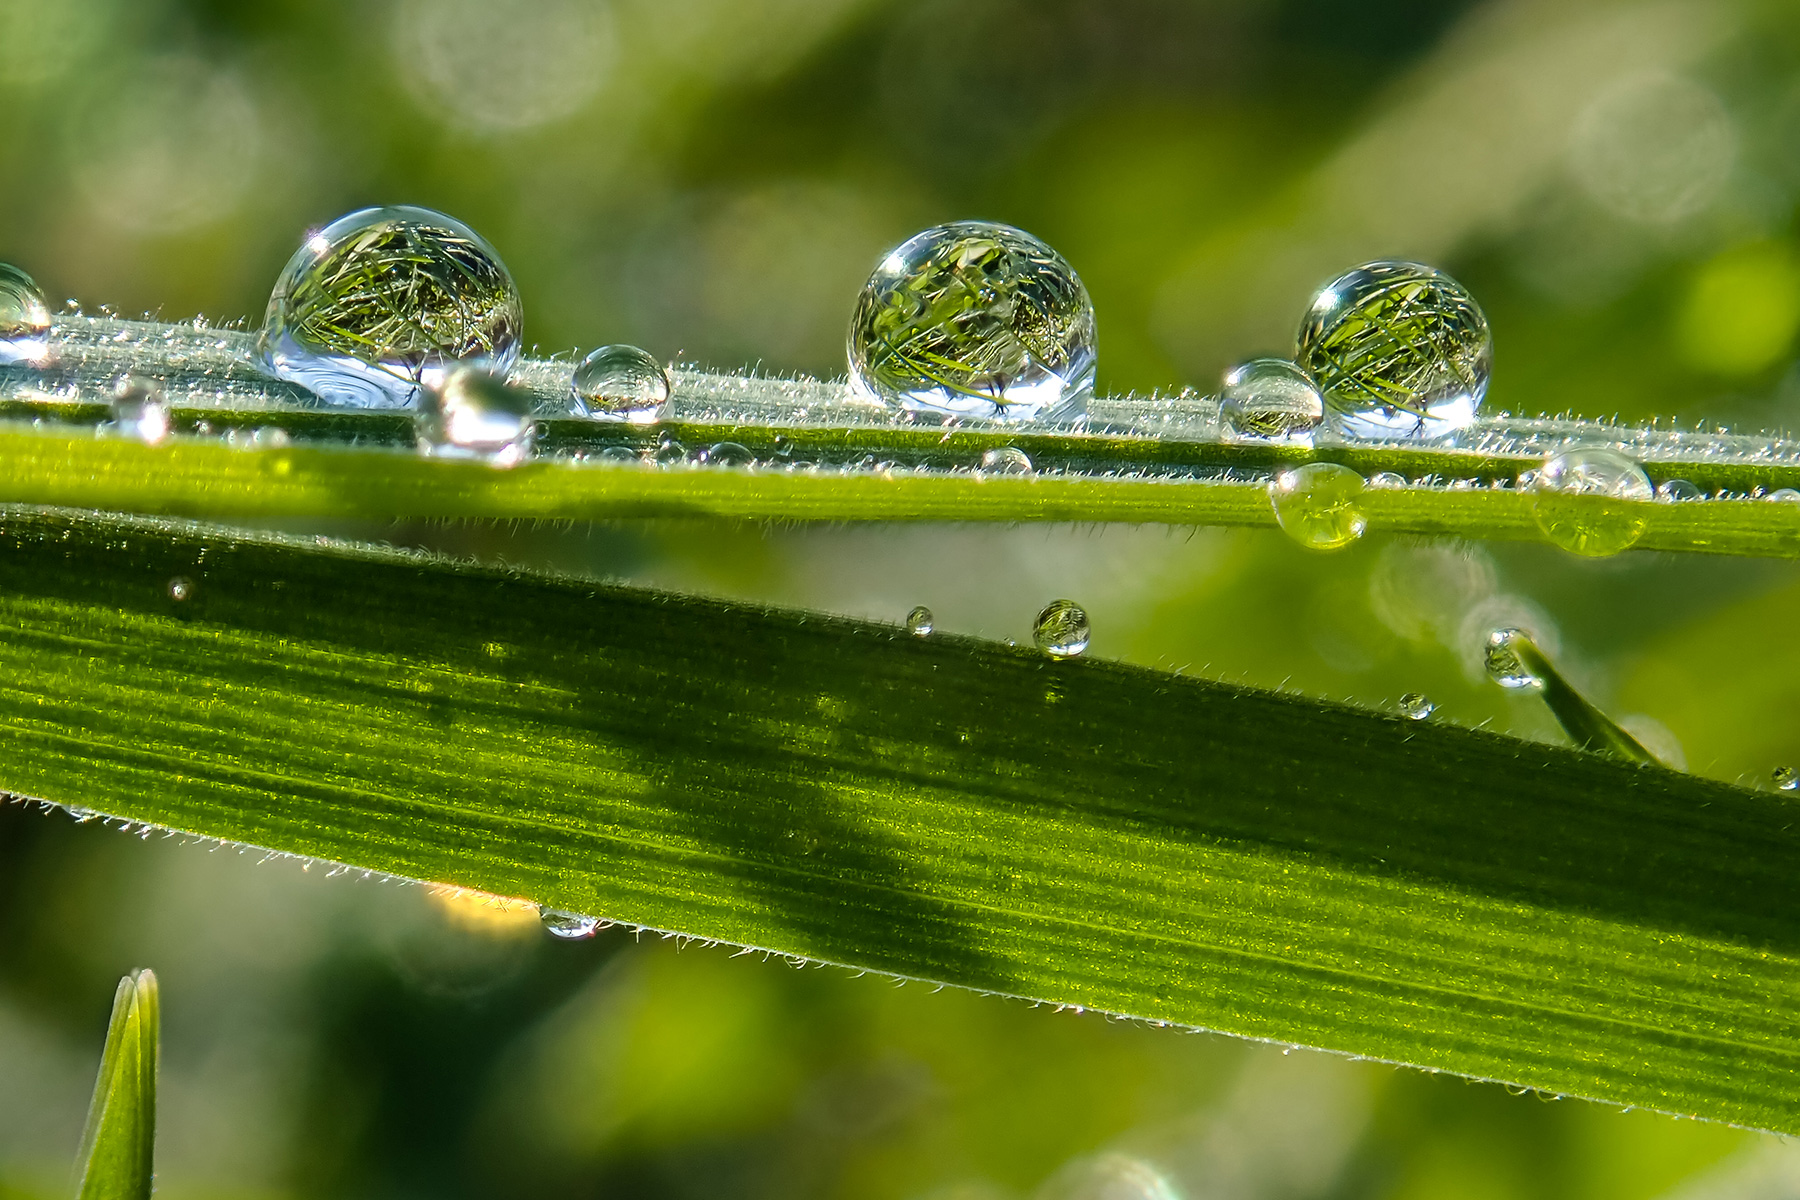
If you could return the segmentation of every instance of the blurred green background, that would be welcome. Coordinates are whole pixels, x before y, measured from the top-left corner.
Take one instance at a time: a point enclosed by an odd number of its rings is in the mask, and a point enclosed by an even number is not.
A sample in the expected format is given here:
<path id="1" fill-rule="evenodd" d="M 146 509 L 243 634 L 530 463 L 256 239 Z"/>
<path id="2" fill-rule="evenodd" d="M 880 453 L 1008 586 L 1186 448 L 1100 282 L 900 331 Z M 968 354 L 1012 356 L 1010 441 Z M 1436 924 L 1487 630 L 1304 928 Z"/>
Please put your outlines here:
<path id="1" fill-rule="evenodd" d="M 1233 359 L 1286 350 L 1310 289 L 1358 260 L 1407 255 L 1447 267 L 1477 292 L 1497 336 L 1491 408 L 1783 428 L 1799 425 L 1800 8 L 1773 0 L 1039 0 L 55 0 L 0 0 L 0 256 L 89 308 L 258 321 L 270 282 L 306 229 L 366 203 L 422 203 L 459 215 L 496 243 L 522 286 L 530 339 L 546 352 L 621 340 L 712 366 L 838 374 L 851 300 L 882 252 L 925 224 L 979 216 L 1027 227 L 1063 250 L 1088 283 L 1099 313 L 1103 391 L 1210 386 Z M 581 945 L 551 944 L 528 913 L 108 830 L 0 804 L 0 1198 L 62 1194 L 117 975 L 146 964 L 162 975 L 167 1019 L 160 1191 L 168 1197 L 855 1197 L 870 1200 L 1051 1200 L 1789 1197 L 1800 1195 L 1800 1151 L 1778 1139 L 1308 1053 L 1163 1030 L 613 932 Z M 1423 690 L 1446 719 L 1554 738 L 1536 704 L 1484 683 L 1475 648 L 1495 624 L 1530 625 L 1580 684 L 1651 745 L 1704 774 L 1755 781 L 1800 756 L 1800 570 L 1783 563 L 1640 555 L 1589 563 L 1540 547 L 1372 540 L 1314 556 L 1269 533 L 1124 527 L 782 527 L 660 522 L 574 528 L 414 523 L 337 532 L 654 585 L 894 620 L 924 602 L 947 630 L 1021 639 L 1047 599 L 1077 597 L 1095 616 L 1094 654 L 1381 705 Z"/>

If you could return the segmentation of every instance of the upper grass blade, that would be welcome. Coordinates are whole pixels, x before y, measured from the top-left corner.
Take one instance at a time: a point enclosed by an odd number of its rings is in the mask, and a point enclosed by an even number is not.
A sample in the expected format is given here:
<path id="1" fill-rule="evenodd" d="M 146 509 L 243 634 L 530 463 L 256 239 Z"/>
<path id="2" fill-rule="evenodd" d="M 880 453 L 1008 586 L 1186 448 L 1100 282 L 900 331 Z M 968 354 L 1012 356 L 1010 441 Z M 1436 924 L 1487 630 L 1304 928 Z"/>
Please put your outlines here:
<path id="1" fill-rule="evenodd" d="M 159 1044 L 159 994 L 156 976 L 146 968 L 123 978 L 118 986 L 103 1056 L 77 1160 L 76 1200 L 147 1200 L 152 1193 Z"/>
<path id="2" fill-rule="evenodd" d="M 140 822 L 534 900 L 553 907 L 893 973 L 1336 1050 L 1784 1131 L 1800 1131 L 1800 832 L 1785 801 L 1648 765 L 1100 661 L 1055 662 L 1020 649 L 887 627 L 463 567 L 413 556 L 232 538 L 194 527 L 15 512 L 0 519 L 0 787 Z"/>

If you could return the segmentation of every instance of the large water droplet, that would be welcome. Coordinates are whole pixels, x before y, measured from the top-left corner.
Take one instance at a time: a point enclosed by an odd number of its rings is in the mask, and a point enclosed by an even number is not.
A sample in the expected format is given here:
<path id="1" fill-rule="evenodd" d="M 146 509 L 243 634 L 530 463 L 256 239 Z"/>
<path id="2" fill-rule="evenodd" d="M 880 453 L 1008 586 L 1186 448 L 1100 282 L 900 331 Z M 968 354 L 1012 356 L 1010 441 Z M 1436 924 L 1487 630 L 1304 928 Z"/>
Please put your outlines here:
<path id="1" fill-rule="evenodd" d="M 1405 694 L 1399 699 L 1398 708 L 1399 714 L 1411 720 L 1420 721 L 1425 720 L 1435 712 L 1437 706 L 1423 693 L 1414 692 Z"/>
<path id="2" fill-rule="evenodd" d="M 1601 447 L 1576 448 L 1548 458 L 1529 483 L 1537 523 L 1552 542 L 1574 553 L 1592 558 L 1615 554 L 1633 545 L 1641 536 L 1648 522 L 1643 504 L 1656 496 L 1647 474 L 1635 461 L 1618 451 Z"/>
<path id="3" fill-rule="evenodd" d="M 921 638 L 930 636 L 934 629 L 934 615 L 931 609 L 921 605 L 913 608 L 909 613 L 906 619 L 906 626 L 909 632 L 915 636 Z"/>
<path id="4" fill-rule="evenodd" d="M 1492 341 L 1487 320 L 1471 294 L 1453 279 L 1431 267 L 1409 262 L 1381 261 L 1363 265 L 1339 277 L 1317 293 L 1298 333 L 1297 362 L 1320 387 L 1332 427 L 1347 437 L 1371 439 L 1438 438 L 1472 423 L 1484 397 L 1491 369 Z"/>
<path id="5" fill-rule="evenodd" d="M 543 908 L 540 912 L 540 920 L 546 931 L 560 940 L 575 941 L 591 938 L 605 923 L 599 918 L 572 912 Z"/>
<path id="6" fill-rule="evenodd" d="M 1084 414 L 1095 383 L 1096 351 L 1094 309 L 1085 288 L 1069 264 L 1049 246 L 1023 231 L 995 223 L 960 221 L 924 230 L 891 252 L 873 272 L 859 299 L 849 332 L 848 355 L 852 385 L 864 396 L 916 413 L 1010 421 L 1069 420 Z"/>
<path id="7" fill-rule="evenodd" d="M 607 345 L 592 351 L 574 369 L 571 382 L 574 414 L 602 421 L 620 421 L 638 424 L 652 423 L 659 419 L 672 391 L 671 383 L 665 367 L 646 351 L 630 345 Z"/>
<path id="8" fill-rule="evenodd" d="M 1765 497 L 1769 501 L 1784 503 L 1793 503 L 1800 502 L 1800 491 L 1792 488 L 1780 488 L 1772 491 Z"/>
<path id="9" fill-rule="evenodd" d="M 472 368 L 461 368 L 451 373 L 441 386 L 423 391 L 416 423 L 421 450 L 435 457 L 478 459 L 499 466 L 510 466 L 531 457 L 537 427 L 532 418 L 532 397 L 527 391 L 510 387 L 488 372 Z"/>
<path id="10" fill-rule="evenodd" d="M 347 214 L 307 240 L 284 267 L 271 296 L 258 346 L 271 372 L 306 387 L 329 403 L 360 407 L 403 407 L 413 403 L 422 388 L 436 387 L 459 364 L 505 375 L 519 358 L 523 308 L 514 281 L 492 247 L 466 225 L 440 213 L 408 205 L 367 209 Z"/>
<path id="11" fill-rule="evenodd" d="M 1335 463 L 1315 462 L 1281 473 L 1270 486 L 1271 502 L 1279 525 L 1293 540 L 1311 549 L 1327 550 L 1342 547 L 1361 537 L 1366 527 L 1366 518 L 1359 504 L 1366 483 L 1356 471 Z"/>
<path id="12" fill-rule="evenodd" d="M 981 473 L 992 475 L 1028 475 L 1033 474 L 1034 468 L 1028 454 L 1014 446 L 1003 446 L 989 449 L 983 453 L 980 462 Z"/>
<path id="13" fill-rule="evenodd" d="M 39 364 L 47 357 L 50 314 L 43 292 L 29 275 L 12 265 L 0 262 L 0 365 L 20 363 Z"/>
<path id="14" fill-rule="evenodd" d="M 1521 642 L 1529 636 L 1517 628 L 1497 629 L 1490 633 L 1484 650 L 1484 665 L 1491 679 L 1503 687 L 1511 689 L 1543 687 L 1543 680 L 1526 666 L 1519 648 Z"/>
<path id="15" fill-rule="evenodd" d="M 128 436 L 152 445 L 162 442 L 170 435 L 171 427 L 169 407 L 162 391 L 154 381 L 132 374 L 120 380 L 110 401 L 111 418 L 116 428 Z"/>
<path id="16" fill-rule="evenodd" d="M 1071 600 L 1058 599 L 1047 605 L 1039 614 L 1035 622 L 1033 632 L 1034 641 L 1039 650 L 1055 658 L 1066 658 L 1081 655 L 1089 645 L 1090 625 L 1088 615 L 1082 607 Z"/>
<path id="17" fill-rule="evenodd" d="M 1221 433 L 1228 442 L 1259 442 L 1311 446 L 1314 433 L 1324 418 L 1323 402 L 1311 379 L 1290 361 L 1263 357 L 1243 363 L 1226 373 L 1221 401 Z"/>

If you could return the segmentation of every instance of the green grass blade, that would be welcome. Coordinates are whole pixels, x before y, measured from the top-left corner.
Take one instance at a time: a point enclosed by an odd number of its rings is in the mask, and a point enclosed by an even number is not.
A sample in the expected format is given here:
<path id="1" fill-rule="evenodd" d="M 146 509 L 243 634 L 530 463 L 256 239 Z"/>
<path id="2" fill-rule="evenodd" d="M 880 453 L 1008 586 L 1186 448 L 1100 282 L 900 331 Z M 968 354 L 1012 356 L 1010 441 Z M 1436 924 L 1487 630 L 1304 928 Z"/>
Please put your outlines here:
<path id="1" fill-rule="evenodd" d="M 1343 463 L 1367 477 L 1388 471 L 1437 484 L 1368 490 L 1359 501 L 1371 532 L 1543 541 L 1533 498 L 1513 484 L 1549 450 L 1587 441 L 1618 444 L 1640 459 L 1655 481 L 1681 477 L 1710 493 L 1744 498 L 1643 505 L 1638 549 L 1800 557 L 1800 505 L 1765 503 L 1751 496 L 1800 484 L 1800 445 L 1759 437 L 1625 428 L 1581 421 L 1496 421 L 1455 446 L 1357 445 L 1307 449 L 1220 444 L 1214 404 L 1203 397 L 1097 399 L 1088 429 L 935 428 L 899 423 L 855 400 L 843 385 L 680 372 L 668 424 L 649 428 L 566 418 L 568 363 L 528 361 L 518 375 L 542 413 L 541 460 L 509 470 L 419 456 L 409 413 L 318 411 L 297 388 L 262 377 L 250 365 L 251 337 L 230 331 L 69 317 L 58 324 L 60 362 L 48 371 L 0 366 L 0 501 L 208 518 L 370 517 L 598 519 L 701 514 L 754 519 L 1143 522 L 1275 526 L 1266 481 L 1282 467 L 1316 458 Z M 173 406 L 178 437 L 156 447 L 97 433 L 111 388 L 125 370 L 159 380 Z M 607 448 L 648 453 L 665 434 L 695 451 L 720 442 L 740 443 L 766 464 L 756 469 L 687 466 L 667 469 L 597 461 Z M 974 471 L 985 450 L 1016 445 L 1038 466 L 1036 475 L 981 477 Z M 1619 506 L 1607 497 L 1560 497 L 1563 520 Z M 254 441 L 258 429 L 284 434 Z M 864 461 L 896 469 L 858 469 Z"/>
<path id="2" fill-rule="evenodd" d="M 232 538 L 192 527 L 12 511 L 0 521 L 0 782 L 9 791 L 190 833 L 535 900 L 559 909 L 912 977 L 1334 1050 L 1783 1131 L 1800 1130 L 1800 830 L 1779 798 L 1600 755 L 1099 661 L 1055 662 L 1022 649 L 880 626 L 456 566 L 415 556 Z M 169 595 L 175 576 L 195 581 L 186 601 Z"/>
<path id="3" fill-rule="evenodd" d="M 123 978 L 118 986 L 103 1055 L 77 1161 L 76 1200 L 149 1200 L 153 1186 L 155 1127 L 160 1025 L 158 984 L 153 972 L 145 969 Z"/>

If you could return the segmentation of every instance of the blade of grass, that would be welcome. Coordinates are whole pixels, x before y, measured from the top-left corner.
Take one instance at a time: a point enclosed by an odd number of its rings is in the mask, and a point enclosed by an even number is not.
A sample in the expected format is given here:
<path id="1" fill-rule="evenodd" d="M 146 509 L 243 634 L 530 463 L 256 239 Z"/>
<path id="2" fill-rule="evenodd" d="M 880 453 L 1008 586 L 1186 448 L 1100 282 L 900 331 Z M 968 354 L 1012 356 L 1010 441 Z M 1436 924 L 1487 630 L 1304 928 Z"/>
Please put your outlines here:
<path id="1" fill-rule="evenodd" d="M 13 511 L 0 524 L 0 787 L 158 827 L 513 896 L 653 928 L 1039 1000 L 1313 1046 L 1782 1131 L 1800 1131 L 1800 833 L 1781 799 L 1595 754 L 1097 661 L 1055 662 L 1020 649 L 887 627 L 463 567 L 415 556 L 230 537 L 195 526 Z"/>
<path id="2" fill-rule="evenodd" d="M 650 428 L 567 419 L 567 364 L 532 361 L 518 375 L 543 411 L 542 460 L 509 470 L 419 456 L 408 413 L 318 411 L 298 389 L 259 376 L 250 364 L 248 334 L 131 322 L 71 319 L 60 325 L 62 361 L 51 370 L 0 369 L 0 500 L 197 517 L 457 517 L 582 519 L 681 514 L 792 520 L 1099 521 L 1274 526 L 1265 484 L 1280 468 L 1313 458 L 1344 463 L 1367 477 L 1385 471 L 1472 485 L 1370 488 L 1361 501 L 1369 531 L 1542 541 L 1532 497 L 1511 485 L 1549 451 L 1581 442 L 1618 443 L 1642 460 L 1655 480 L 1682 477 L 1707 491 L 1746 498 L 1645 505 L 1639 548 L 1785 557 L 1800 556 L 1800 505 L 1761 503 L 1748 496 L 1800 484 L 1800 446 L 1767 438 L 1623 428 L 1579 421 L 1501 421 L 1471 432 L 1463 446 L 1336 445 L 1318 450 L 1220 444 L 1212 402 L 1203 398 L 1097 400 L 1089 428 L 1030 431 L 989 426 L 946 429 L 900 424 L 856 401 L 842 385 L 682 373 L 668 423 Z M 156 447 L 97 432 L 113 382 L 128 370 L 160 379 L 175 407 L 177 438 Z M 619 465 L 592 457 L 609 448 L 649 454 L 665 434 L 692 450 L 734 441 L 759 457 L 762 467 Z M 1039 470 L 1034 475 L 981 477 L 975 470 L 985 450 L 1010 445 L 1025 450 Z M 1618 504 L 1603 497 L 1564 497 L 1565 510 Z"/>
<path id="3" fill-rule="evenodd" d="M 159 1057 L 159 989 L 154 973 L 145 969 L 122 978 L 117 989 L 102 1060 L 77 1160 L 76 1200 L 149 1200 L 153 1187 L 156 1095 Z"/>

